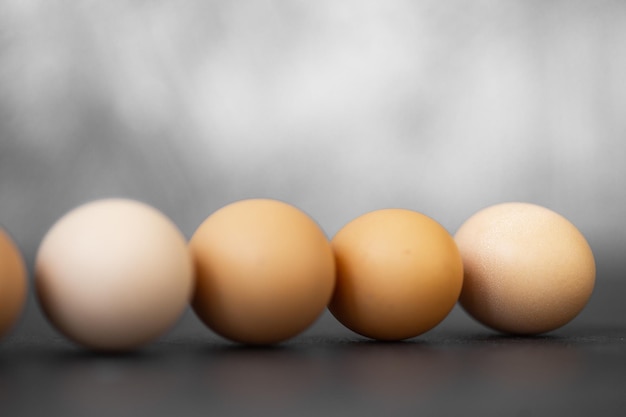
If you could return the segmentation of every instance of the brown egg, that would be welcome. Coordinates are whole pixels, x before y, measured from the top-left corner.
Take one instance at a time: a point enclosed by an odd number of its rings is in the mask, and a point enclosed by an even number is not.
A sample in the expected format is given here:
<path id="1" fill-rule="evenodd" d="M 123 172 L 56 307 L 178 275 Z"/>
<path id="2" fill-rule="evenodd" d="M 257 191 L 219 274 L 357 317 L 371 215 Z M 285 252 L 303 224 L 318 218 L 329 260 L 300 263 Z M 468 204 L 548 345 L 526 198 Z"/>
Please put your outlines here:
<path id="1" fill-rule="evenodd" d="M 21 252 L 6 232 L 0 228 L 0 338 L 9 332 L 16 322 L 23 310 L 25 304 L 27 292 L 27 272 Z"/>
<path id="2" fill-rule="evenodd" d="M 460 304 L 470 315 L 483 324 L 501 332 L 519 334 L 538 334 L 556 329 L 566 324 L 581 312 L 591 296 L 595 280 L 595 265 L 593 253 L 585 238 L 573 224 L 559 214 L 541 206 L 525 203 L 504 203 L 485 208 L 466 220 L 456 233 L 455 238 L 463 259 L 465 275 Z"/>
<path id="3" fill-rule="evenodd" d="M 293 206 L 279 201 L 267 199 L 250 199 L 233 203 L 222 208 L 211 215 L 198 227 L 190 242 L 190 248 L 194 258 L 197 273 L 196 290 L 193 302 L 194 311 L 207 326 L 222 336 L 234 341 L 252 344 L 268 344 L 280 342 L 295 336 L 311 325 L 325 309 L 331 296 L 335 280 L 334 260 L 328 239 L 318 225 L 306 214 Z"/>
<path id="4" fill-rule="evenodd" d="M 74 342 L 96 350 L 127 350 L 140 347 L 159 337 L 175 324 L 188 306 L 193 288 L 193 266 L 185 238 L 172 221 L 159 211 L 143 203 L 122 199 L 108 199 L 88 203 L 72 210 L 56 222 L 42 240 L 36 259 L 36 287 L 38 299 L 46 316 L 57 329 Z"/>
<path id="5" fill-rule="evenodd" d="M 381 340 L 400 340 L 417 336 L 433 328 L 447 316 L 456 303 L 461 290 L 463 275 L 461 258 L 452 236 L 436 221 L 418 212 L 402 209 L 385 209 L 368 213 L 355 219 L 342 228 L 331 241 L 337 264 L 337 280 L 335 292 L 329 307 L 333 315 L 348 328 L 364 336 Z"/>

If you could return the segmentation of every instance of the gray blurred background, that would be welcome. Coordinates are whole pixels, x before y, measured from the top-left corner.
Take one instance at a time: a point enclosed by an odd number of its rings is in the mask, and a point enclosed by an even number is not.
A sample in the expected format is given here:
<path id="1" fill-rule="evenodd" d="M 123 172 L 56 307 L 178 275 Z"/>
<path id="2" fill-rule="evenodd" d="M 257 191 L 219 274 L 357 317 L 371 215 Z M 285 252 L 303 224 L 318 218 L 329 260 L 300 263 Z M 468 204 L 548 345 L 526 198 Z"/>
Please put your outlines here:
<path id="1" fill-rule="evenodd" d="M 22 247 L 30 268 L 39 242 L 53 222 L 76 205 L 99 197 L 122 196 L 145 200 L 170 216 L 189 238 L 198 224 L 215 209 L 241 198 L 268 197 L 286 200 L 311 214 L 331 237 L 345 223 L 364 212 L 385 207 L 407 207 L 432 216 L 453 233 L 467 217 L 485 206 L 511 200 L 535 202 L 564 214 L 587 236 L 597 256 L 604 295 L 609 298 L 622 275 L 610 271 L 626 254 L 626 1 L 432 1 L 384 0 L 259 1 L 253 0 L 87 1 L 0 0 L 0 222 Z M 42 323 L 35 310 L 25 318 L 35 327 Z M 610 304 L 608 298 L 596 302 L 598 312 Z"/>

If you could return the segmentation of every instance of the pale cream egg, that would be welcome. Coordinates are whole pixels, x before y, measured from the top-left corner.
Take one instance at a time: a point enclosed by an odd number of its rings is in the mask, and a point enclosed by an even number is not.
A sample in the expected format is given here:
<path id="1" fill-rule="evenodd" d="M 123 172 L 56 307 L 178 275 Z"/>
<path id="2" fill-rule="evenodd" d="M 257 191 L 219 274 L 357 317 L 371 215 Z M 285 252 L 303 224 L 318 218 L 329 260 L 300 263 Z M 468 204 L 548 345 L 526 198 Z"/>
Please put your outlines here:
<path id="1" fill-rule="evenodd" d="M 460 304 L 470 315 L 483 324 L 501 332 L 519 334 L 537 334 L 552 331 L 568 323 L 581 312 L 591 297 L 595 281 L 595 263 L 592 251 L 584 236 L 570 221 L 550 209 L 535 204 L 514 202 L 494 205 L 479 211 L 464 222 L 455 234 L 455 239 L 463 259 L 465 275 Z"/>
<path id="2" fill-rule="evenodd" d="M 72 210 L 56 222 L 43 238 L 36 257 L 35 280 L 38 299 L 45 315 L 58 330 L 72 341 L 95 350 L 127 350 L 140 347 L 158 338 L 175 325 L 187 307 L 193 290 L 193 267 L 186 240 L 175 224 L 157 209 L 137 201 L 125 199 L 106 199 L 88 203 Z"/>

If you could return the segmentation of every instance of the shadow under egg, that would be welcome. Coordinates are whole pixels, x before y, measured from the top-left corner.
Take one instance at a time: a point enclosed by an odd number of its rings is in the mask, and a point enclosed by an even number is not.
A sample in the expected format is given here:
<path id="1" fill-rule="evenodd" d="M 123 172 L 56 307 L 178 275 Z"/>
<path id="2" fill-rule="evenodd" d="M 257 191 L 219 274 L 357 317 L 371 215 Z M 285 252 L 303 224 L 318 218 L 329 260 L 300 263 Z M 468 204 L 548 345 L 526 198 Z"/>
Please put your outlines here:
<path id="1" fill-rule="evenodd" d="M 557 387 L 561 388 L 577 382 L 581 375 L 583 358 L 579 348 L 575 346 L 569 338 L 547 334 L 536 336 L 520 336 L 496 334 L 476 337 L 468 348 L 466 357 L 468 370 L 476 380 L 485 379 L 488 384 L 503 390 L 518 390 L 539 391 Z"/>
<path id="2" fill-rule="evenodd" d="M 160 356 L 149 352 L 139 351 L 120 353 L 107 353 L 78 350 L 58 352 L 48 374 L 56 383 L 49 388 L 54 391 L 55 409 L 62 411 L 71 409 L 75 413 L 83 413 L 87 415 L 130 415 L 136 413 L 143 414 L 162 411 L 163 399 L 171 396 L 175 389 L 178 373 L 173 371 L 172 367 L 162 365 Z"/>
<path id="3" fill-rule="evenodd" d="M 256 346 L 240 345 L 231 345 L 211 350 L 211 360 L 205 364 L 200 382 L 202 388 L 215 395 L 226 409 L 235 410 L 262 410 L 269 413 L 290 410 L 296 411 L 303 404 L 315 400 L 315 393 L 320 390 L 323 383 L 316 358 L 302 350 L 285 345 Z"/>
<path id="4" fill-rule="evenodd" d="M 457 357 L 446 350 L 419 339 L 397 342 L 361 341 L 343 345 L 332 358 L 333 365 L 337 368 L 338 377 L 349 391 L 371 405 L 381 405 L 405 408 L 409 404 L 425 403 L 449 390 L 450 384 L 454 383 L 454 379 L 459 366 Z"/>

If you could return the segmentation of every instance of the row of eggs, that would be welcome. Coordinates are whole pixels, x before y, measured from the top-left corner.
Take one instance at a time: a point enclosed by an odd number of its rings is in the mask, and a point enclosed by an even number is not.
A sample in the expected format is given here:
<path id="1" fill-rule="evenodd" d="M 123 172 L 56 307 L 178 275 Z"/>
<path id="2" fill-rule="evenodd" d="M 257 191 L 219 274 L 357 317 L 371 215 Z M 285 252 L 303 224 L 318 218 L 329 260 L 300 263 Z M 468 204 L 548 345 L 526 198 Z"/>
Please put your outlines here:
<path id="1" fill-rule="evenodd" d="M 225 338 L 245 344 L 275 344 L 294 337 L 314 323 L 327 307 L 338 321 L 356 333 L 377 340 L 402 340 L 423 334 L 442 322 L 458 302 L 476 320 L 498 331 L 517 334 L 539 334 L 559 328 L 578 315 L 590 299 L 595 280 L 595 262 L 590 246 L 577 228 L 563 216 L 542 206 L 526 203 L 504 203 L 484 208 L 467 219 L 453 236 L 435 220 L 414 210 L 391 208 L 372 211 L 350 221 L 330 241 L 314 219 L 289 203 L 271 199 L 250 199 L 234 202 L 214 212 L 203 221 L 188 242 L 173 222 L 155 208 L 138 201 L 126 199 L 96 200 L 78 207 L 61 217 L 44 236 L 36 255 L 34 281 L 37 300 L 49 322 L 71 341 L 93 350 L 123 351 L 138 348 L 157 339 L 174 326 L 190 303 L 203 324 Z M 22 311 L 27 289 L 26 269 L 21 254 L 8 235 L 0 230 L 0 336 L 9 331 Z"/>

